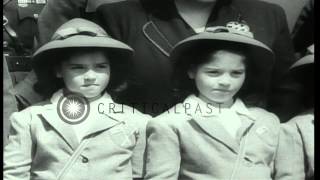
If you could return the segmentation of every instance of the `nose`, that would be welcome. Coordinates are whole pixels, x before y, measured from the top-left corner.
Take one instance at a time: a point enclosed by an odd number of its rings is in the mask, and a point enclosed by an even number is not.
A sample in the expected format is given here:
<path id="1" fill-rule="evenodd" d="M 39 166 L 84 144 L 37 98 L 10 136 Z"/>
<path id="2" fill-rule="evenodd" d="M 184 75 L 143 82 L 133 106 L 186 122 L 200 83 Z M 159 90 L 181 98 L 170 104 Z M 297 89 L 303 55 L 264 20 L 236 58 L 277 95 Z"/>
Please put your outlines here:
<path id="1" fill-rule="evenodd" d="M 224 74 L 226 75 L 221 76 L 218 81 L 218 84 L 221 86 L 225 87 L 229 87 L 231 82 L 231 78 L 228 74 Z"/>
<path id="2" fill-rule="evenodd" d="M 84 80 L 87 81 L 91 81 L 96 79 L 96 72 L 94 70 L 90 69 L 84 74 Z"/>

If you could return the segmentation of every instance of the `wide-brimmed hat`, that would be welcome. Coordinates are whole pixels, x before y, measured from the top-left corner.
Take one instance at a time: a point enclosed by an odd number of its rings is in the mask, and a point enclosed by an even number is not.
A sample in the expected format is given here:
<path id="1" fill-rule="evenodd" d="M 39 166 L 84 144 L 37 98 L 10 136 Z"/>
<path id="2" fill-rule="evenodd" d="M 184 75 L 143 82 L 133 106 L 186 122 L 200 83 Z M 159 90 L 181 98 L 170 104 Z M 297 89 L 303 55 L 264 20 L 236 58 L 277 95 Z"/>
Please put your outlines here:
<path id="1" fill-rule="evenodd" d="M 254 72 L 254 84 L 261 87 L 258 89 L 264 88 L 268 85 L 271 77 L 271 75 L 275 61 L 273 52 L 268 46 L 261 42 L 255 39 L 249 27 L 245 24 L 237 22 L 229 22 L 226 27 L 222 26 L 213 27 L 207 28 L 205 32 L 199 33 L 185 39 L 176 44 L 171 52 L 170 57 L 174 64 L 174 79 L 179 78 L 178 76 L 185 76 L 187 70 L 181 71 L 181 68 L 186 68 L 188 64 L 194 63 L 198 59 L 191 59 L 187 57 L 191 54 L 197 55 L 197 52 L 202 51 L 205 49 L 215 50 L 213 49 L 227 49 L 231 47 L 235 47 L 244 51 L 244 53 L 248 56 L 250 67 Z M 180 75 L 176 73 L 185 73 Z"/>
<path id="2" fill-rule="evenodd" d="M 309 65 L 313 65 L 314 63 L 314 45 L 312 45 L 307 48 L 307 54 L 297 61 L 290 67 L 290 71 L 293 71 L 298 68 L 302 68 L 307 66 Z"/>
<path id="3" fill-rule="evenodd" d="M 53 77 L 54 68 L 53 66 L 65 58 L 65 55 L 76 51 L 85 52 L 91 48 L 100 49 L 107 54 L 107 56 L 111 64 L 111 77 L 108 88 L 115 89 L 120 86 L 127 79 L 128 73 L 131 63 L 131 58 L 134 52 L 133 49 L 126 44 L 112 38 L 98 25 L 90 21 L 78 18 L 70 20 L 59 27 L 53 35 L 50 41 L 39 48 L 33 55 L 32 66 L 38 78 L 38 83 L 40 84 L 46 81 L 55 81 L 55 76 Z M 44 89 L 47 87 L 43 87 L 39 85 L 39 89 Z"/>
<path id="4" fill-rule="evenodd" d="M 33 61 L 45 61 L 49 58 L 45 57 L 47 54 L 51 54 L 62 49 L 71 48 L 87 48 L 91 47 L 102 48 L 112 51 L 112 53 L 120 55 L 123 57 L 125 56 L 130 57 L 133 53 L 133 49 L 127 45 L 119 41 L 112 38 L 98 25 L 90 21 L 83 19 L 79 18 L 75 18 L 65 23 L 59 27 L 53 35 L 50 41 L 38 49 L 33 55 Z M 121 58 L 127 60 L 129 58 Z"/>
<path id="5" fill-rule="evenodd" d="M 308 79 L 312 79 L 314 75 L 314 47 L 313 45 L 308 48 L 307 55 L 304 56 L 293 64 L 289 69 L 289 73 L 295 78 L 302 81 L 306 81 Z"/>

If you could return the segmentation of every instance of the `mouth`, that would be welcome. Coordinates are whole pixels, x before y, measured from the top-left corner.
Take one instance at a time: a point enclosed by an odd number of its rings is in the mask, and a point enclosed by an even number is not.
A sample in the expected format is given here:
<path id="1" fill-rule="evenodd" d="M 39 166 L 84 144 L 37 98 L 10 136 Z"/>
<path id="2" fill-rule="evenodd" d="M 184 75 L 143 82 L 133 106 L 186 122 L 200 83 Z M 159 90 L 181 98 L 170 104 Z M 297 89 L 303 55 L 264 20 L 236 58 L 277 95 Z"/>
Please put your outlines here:
<path id="1" fill-rule="evenodd" d="M 227 93 L 232 92 L 230 90 L 222 89 L 215 89 L 212 91 L 216 92 L 220 92 Z"/>
<path id="2" fill-rule="evenodd" d="M 97 84 L 86 84 L 82 85 L 82 87 L 87 87 L 100 86 Z"/>

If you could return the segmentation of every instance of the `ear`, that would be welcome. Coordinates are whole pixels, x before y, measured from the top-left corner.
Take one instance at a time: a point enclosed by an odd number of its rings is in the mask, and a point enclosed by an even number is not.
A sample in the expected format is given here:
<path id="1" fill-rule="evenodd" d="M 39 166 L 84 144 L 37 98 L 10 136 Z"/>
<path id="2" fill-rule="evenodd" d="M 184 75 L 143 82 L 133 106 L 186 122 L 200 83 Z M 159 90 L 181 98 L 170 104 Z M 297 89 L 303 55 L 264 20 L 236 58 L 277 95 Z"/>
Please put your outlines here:
<path id="1" fill-rule="evenodd" d="M 187 73 L 188 73 L 188 75 L 190 79 L 194 79 L 195 77 L 195 68 L 190 68 Z"/>

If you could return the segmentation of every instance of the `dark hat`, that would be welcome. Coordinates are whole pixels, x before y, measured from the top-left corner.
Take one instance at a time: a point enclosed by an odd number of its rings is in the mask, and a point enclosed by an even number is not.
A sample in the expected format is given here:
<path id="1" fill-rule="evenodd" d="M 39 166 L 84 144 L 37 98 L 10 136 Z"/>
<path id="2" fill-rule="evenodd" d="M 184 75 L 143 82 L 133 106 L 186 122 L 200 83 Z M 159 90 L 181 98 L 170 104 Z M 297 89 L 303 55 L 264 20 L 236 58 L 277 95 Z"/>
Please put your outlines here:
<path id="1" fill-rule="evenodd" d="M 253 35 L 250 31 L 249 27 L 245 24 L 237 22 L 229 22 L 226 27 L 222 26 L 214 27 L 207 28 L 205 32 L 199 33 L 183 40 L 176 44 L 171 52 L 170 57 L 174 64 L 174 81 L 182 81 L 175 79 L 181 76 L 186 76 L 186 69 L 182 70 L 180 68 L 187 68 L 189 64 L 194 64 L 197 58 L 191 59 L 187 57 L 191 54 L 197 56 L 197 52 L 201 52 L 205 49 L 216 50 L 214 49 L 233 48 L 239 49 L 248 56 L 248 60 L 250 65 L 249 69 L 253 70 L 253 74 L 250 75 L 255 77 L 253 79 L 253 86 L 259 86 L 258 90 L 262 88 L 266 89 L 269 84 L 273 67 L 275 62 L 273 51 L 269 47 L 258 40 L 254 39 Z"/>
<path id="2" fill-rule="evenodd" d="M 313 45 L 308 48 L 308 50 L 307 55 L 306 55 L 297 61 L 290 67 L 289 72 L 292 76 L 298 80 L 302 81 L 306 81 L 308 78 L 309 80 L 313 79 L 314 73 L 314 47 Z"/>
<path id="3" fill-rule="evenodd" d="M 307 51 L 307 55 L 306 55 L 293 64 L 290 68 L 291 71 L 296 69 L 298 68 L 302 68 L 303 66 L 312 65 L 314 64 L 314 45 L 310 45 L 312 46 L 308 47 Z"/>

